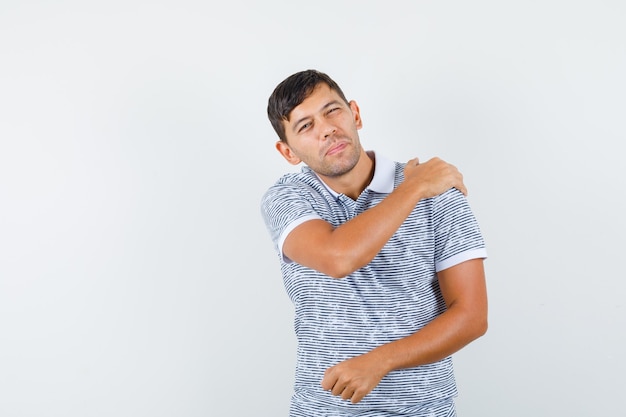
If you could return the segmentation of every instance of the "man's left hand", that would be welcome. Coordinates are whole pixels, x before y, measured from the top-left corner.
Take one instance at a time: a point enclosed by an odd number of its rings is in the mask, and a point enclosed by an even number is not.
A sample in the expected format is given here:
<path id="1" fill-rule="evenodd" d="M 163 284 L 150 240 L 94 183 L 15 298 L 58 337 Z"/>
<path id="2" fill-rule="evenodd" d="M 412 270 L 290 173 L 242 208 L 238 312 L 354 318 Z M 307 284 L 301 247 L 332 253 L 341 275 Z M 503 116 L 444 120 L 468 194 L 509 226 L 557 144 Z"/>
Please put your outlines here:
<path id="1" fill-rule="evenodd" d="M 352 403 L 357 403 L 361 400 L 375 388 L 387 372 L 384 368 L 382 361 L 373 354 L 373 351 L 344 361 L 332 367 L 327 369 L 321 384 L 323 389 L 330 390 L 333 395 L 340 396 L 345 400 L 351 400 Z"/>

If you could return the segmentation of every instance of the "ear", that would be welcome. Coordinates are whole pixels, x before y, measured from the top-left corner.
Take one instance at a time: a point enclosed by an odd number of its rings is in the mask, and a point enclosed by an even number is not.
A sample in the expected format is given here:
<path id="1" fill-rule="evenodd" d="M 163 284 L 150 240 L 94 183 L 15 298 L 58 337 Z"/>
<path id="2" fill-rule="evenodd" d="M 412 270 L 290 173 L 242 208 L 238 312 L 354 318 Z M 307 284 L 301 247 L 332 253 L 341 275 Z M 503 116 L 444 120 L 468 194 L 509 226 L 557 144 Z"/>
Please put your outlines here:
<path id="1" fill-rule="evenodd" d="M 356 126 L 357 130 L 362 128 L 362 120 L 360 114 L 360 110 L 357 104 L 354 100 L 350 100 L 349 104 L 353 114 L 355 126 Z"/>
<path id="2" fill-rule="evenodd" d="M 290 164 L 294 165 L 298 165 L 301 161 L 301 160 L 293 151 L 286 142 L 282 141 L 277 141 L 275 146 L 278 151 Z"/>

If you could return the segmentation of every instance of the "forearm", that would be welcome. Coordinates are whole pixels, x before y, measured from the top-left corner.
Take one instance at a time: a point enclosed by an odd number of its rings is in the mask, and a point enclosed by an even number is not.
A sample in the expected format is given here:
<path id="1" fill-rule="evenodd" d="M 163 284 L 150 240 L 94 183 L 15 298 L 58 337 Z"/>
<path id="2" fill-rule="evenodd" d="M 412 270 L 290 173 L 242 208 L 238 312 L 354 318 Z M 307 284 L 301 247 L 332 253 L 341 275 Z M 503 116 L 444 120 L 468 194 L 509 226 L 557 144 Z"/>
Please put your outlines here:
<path id="1" fill-rule="evenodd" d="M 380 203 L 334 229 L 328 241 L 327 259 L 335 265 L 341 265 L 341 270 L 337 275 L 344 276 L 368 264 L 374 258 L 407 218 L 421 198 L 419 194 L 408 186 L 401 184 Z"/>
<path id="2" fill-rule="evenodd" d="M 438 361 L 453 354 L 485 333 L 487 329 L 487 319 L 485 314 L 468 311 L 461 306 L 453 306 L 414 334 L 379 347 L 370 352 L 384 366 L 387 373 L 394 370 L 418 366 Z"/>
<path id="3" fill-rule="evenodd" d="M 486 320 L 481 320 L 478 315 L 464 311 L 460 308 L 451 308 L 417 332 L 410 336 L 381 346 L 365 354 L 351 358 L 337 364 L 326 371 L 321 384 L 324 389 L 331 390 L 333 395 L 340 395 L 345 399 L 351 398 L 353 403 L 358 402 L 372 390 L 386 374 L 394 370 L 422 365 L 440 360 L 452 354 L 485 332 L 486 328 Z"/>

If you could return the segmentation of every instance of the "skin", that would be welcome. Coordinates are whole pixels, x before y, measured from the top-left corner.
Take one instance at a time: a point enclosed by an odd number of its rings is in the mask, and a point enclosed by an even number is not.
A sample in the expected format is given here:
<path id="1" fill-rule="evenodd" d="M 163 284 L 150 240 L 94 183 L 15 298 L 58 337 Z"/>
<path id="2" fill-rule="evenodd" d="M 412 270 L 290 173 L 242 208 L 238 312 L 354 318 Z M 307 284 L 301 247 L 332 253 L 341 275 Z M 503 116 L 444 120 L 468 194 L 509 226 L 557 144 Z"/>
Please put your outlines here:
<path id="1" fill-rule="evenodd" d="M 320 386 L 334 394 L 354 403 L 361 401 L 390 371 L 431 363 L 449 356 L 485 333 L 487 329 L 487 299 L 483 259 L 473 259 L 439 272 L 437 276 L 447 310 L 419 331 L 409 336 L 378 347 L 367 353 L 337 364 L 326 371 Z M 322 220 L 310 220 L 296 227 L 285 239 L 282 252 L 294 261 L 335 278 L 341 278 L 368 264 L 397 230 L 421 199 L 436 196 L 454 186 L 466 195 L 461 173 L 455 167 L 438 158 L 434 158 L 424 163 L 415 158 L 408 161 L 405 170 L 405 180 L 379 204 L 336 228 Z M 374 162 L 363 149 L 357 132 L 362 126 L 359 107 L 354 101 L 346 103 L 325 84 L 319 84 L 300 105 L 295 108 L 284 123 L 287 141 L 276 142 L 276 148 L 288 162 L 295 165 L 304 163 L 317 173 L 327 185 L 335 191 L 356 199 L 371 181 L 374 170 Z"/>

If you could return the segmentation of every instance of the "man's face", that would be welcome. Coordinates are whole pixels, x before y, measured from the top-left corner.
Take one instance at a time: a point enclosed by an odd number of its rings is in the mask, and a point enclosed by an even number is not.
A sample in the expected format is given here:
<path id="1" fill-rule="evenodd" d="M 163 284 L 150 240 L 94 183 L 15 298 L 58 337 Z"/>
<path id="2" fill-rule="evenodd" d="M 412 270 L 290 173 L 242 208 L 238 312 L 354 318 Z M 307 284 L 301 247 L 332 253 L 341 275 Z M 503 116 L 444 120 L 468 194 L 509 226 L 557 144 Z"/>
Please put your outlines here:
<path id="1" fill-rule="evenodd" d="M 320 175 L 330 177 L 340 176 L 350 171 L 357 163 L 361 153 L 361 147 L 357 131 L 362 125 L 358 107 L 354 101 L 347 105 L 335 91 L 331 90 L 327 85 L 322 83 L 317 86 L 310 95 L 299 105 L 292 110 L 289 121 L 284 121 L 287 143 L 277 142 L 277 148 L 290 163 L 295 164 L 303 162 Z"/>

